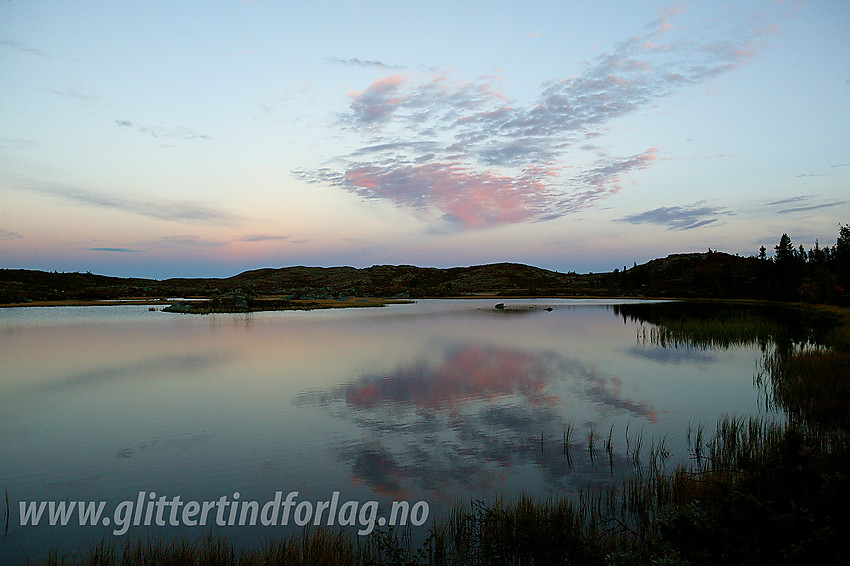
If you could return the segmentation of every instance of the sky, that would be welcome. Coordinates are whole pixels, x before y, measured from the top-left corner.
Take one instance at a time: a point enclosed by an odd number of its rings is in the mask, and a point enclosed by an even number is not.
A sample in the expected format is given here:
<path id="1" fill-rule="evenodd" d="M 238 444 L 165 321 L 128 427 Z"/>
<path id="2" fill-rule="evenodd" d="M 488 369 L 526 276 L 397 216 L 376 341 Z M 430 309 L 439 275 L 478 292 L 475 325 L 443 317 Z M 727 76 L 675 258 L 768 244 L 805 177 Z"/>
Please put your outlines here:
<path id="1" fill-rule="evenodd" d="M 850 6 L 846 0 L 697 2 L 614 1 L 506 2 L 453 0 L 420 2 L 283 2 L 275 1 L 159 2 L 6 0 L 0 8 L 0 267 L 85 272 L 139 277 L 226 276 L 261 267 L 402 264 L 444 267 L 513 261 L 561 271 L 601 272 L 674 253 L 716 250 L 752 256 L 787 232 L 795 245 L 834 244 L 840 225 L 850 222 Z"/>

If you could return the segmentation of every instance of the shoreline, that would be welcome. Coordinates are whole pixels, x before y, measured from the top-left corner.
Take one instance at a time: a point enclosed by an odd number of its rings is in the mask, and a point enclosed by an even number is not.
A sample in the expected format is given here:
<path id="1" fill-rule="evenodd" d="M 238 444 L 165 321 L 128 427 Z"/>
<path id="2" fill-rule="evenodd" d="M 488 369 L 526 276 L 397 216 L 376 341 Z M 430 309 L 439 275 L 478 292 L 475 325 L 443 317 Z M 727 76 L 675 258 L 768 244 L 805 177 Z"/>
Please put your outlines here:
<path id="1" fill-rule="evenodd" d="M 547 300 L 551 299 L 566 300 L 639 300 L 643 301 L 712 300 L 710 299 L 692 299 L 661 297 L 627 296 L 569 295 L 528 296 L 520 295 L 501 295 L 494 293 L 443 297 L 392 298 L 376 297 L 354 297 L 347 299 L 292 299 L 292 306 L 227 311 L 223 309 L 219 312 L 257 312 L 281 310 L 311 310 L 329 308 L 355 308 L 367 306 L 382 306 L 390 304 L 411 304 L 419 300 L 463 300 L 478 299 L 502 301 L 507 300 Z M 185 301 L 197 302 L 200 306 L 211 299 L 207 297 L 187 297 L 176 300 L 170 300 L 159 298 L 129 297 L 113 299 L 80 299 L 36 301 L 21 303 L 0 303 L 0 309 L 35 307 L 43 308 L 48 307 L 113 306 L 168 306 L 176 302 Z M 277 297 L 259 296 L 257 301 L 272 300 Z"/>
<path id="2" fill-rule="evenodd" d="M 119 299 L 85 300 L 34 301 L 26 303 L 8 303 L 0 304 L 0 309 L 8 309 L 32 307 L 42 308 L 57 307 L 121 306 L 156 306 L 167 307 L 176 303 L 188 300 L 202 308 L 198 311 L 186 314 L 240 313 L 253 312 L 267 312 L 283 310 L 314 310 L 338 308 L 354 308 L 381 307 L 391 304 L 407 304 L 416 302 L 409 299 L 401 299 L 370 297 L 355 297 L 348 299 L 293 299 L 288 306 L 270 306 L 266 308 L 260 306 L 243 309 L 230 309 L 226 307 L 206 309 L 202 307 L 211 299 L 198 297 L 189 297 L 178 300 L 170 300 L 159 298 L 131 298 Z M 259 297 L 258 301 L 263 303 L 264 297 Z"/>

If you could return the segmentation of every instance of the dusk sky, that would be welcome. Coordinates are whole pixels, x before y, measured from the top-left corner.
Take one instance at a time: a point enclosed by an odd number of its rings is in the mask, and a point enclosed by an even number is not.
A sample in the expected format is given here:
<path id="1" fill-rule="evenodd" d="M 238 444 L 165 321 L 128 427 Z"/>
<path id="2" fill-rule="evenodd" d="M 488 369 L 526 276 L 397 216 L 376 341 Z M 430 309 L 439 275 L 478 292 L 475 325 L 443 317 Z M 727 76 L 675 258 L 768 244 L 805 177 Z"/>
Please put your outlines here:
<path id="1" fill-rule="evenodd" d="M 673 253 L 719 250 L 753 256 L 761 244 L 771 249 L 786 231 L 795 245 L 834 244 L 839 225 L 850 219 L 850 1 L 665 3 L 652 1 L 474 2 L 464 0 L 417 2 L 115 2 L 10 0 L 0 4 L 0 267 L 155 277 L 224 276 L 259 267 L 401 264 L 441 267 L 511 261 L 562 271 L 605 271 Z"/>

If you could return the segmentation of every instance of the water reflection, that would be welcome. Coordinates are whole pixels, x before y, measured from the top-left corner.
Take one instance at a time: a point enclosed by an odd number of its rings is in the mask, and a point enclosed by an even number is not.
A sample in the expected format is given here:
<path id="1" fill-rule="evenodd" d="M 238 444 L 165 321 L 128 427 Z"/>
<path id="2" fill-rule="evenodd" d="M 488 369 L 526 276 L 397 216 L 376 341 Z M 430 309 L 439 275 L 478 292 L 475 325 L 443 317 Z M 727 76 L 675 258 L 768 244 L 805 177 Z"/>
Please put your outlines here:
<path id="1" fill-rule="evenodd" d="M 613 311 L 625 322 L 649 323 L 653 332 L 643 335 L 643 340 L 664 347 L 718 348 L 725 349 L 740 346 L 757 345 L 764 351 L 771 345 L 786 349 L 794 344 L 808 343 L 812 344 L 823 343 L 825 336 L 832 329 L 832 323 L 828 317 L 811 310 L 788 308 L 759 304 L 735 304 L 675 301 L 661 303 L 629 304 L 613 305 Z"/>
<path id="2" fill-rule="evenodd" d="M 116 458 L 131 458 L 140 454 L 155 450 L 168 449 L 180 451 L 184 452 L 190 449 L 195 445 L 209 442 L 210 435 L 208 431 L 176 434 L 162 437 L 154 437 L 141 441 L 134 445 L 119 449 L 116 453 Z"/>
<path id="3" fill-rule="evenodd" d="M 635 346 L 622 351 L 629 355 L 662 364 L 676 364 L 691 363 L 695 362 L 703 364 L 710 364 L 718 361 L 718 356 L 713 352 L 702 349 L 684 346 L 680 347 L 669 347 L 646 345 L 641 346 Z"/>
<path id="4" fill-rule="evenodd" d="M 561 431 L 581 413 L 570 415 L 580 397 L 617 415 L 655 422 L 658 414 L 649 402 L 630 399 L 623 392 L 622 378 L 553 352 L 536 352 L 469 343 L 446 345 L 441 352 L 380 374 L 367 374 L 330 390 L 308 392 L 296 397 L 295 404 L 317 404 L 341 419 L 352 422 L 367 434 L 365 438 L 346 443 L 338 449 L 339 459 L 351 467 L 354 477 L 381 494 L 403 496 L 406 486 L 423 489 L 437 495 L 476 492 L 505 486 L 506 475 L 540 473 L 549 489 L 563 489 L 570 474 L 584 473 L 595 464 L 577 439 L 565 446 Z M 609 463 L 622 467 L 627 458 L 612 453 Z"/>
<path id="5" fill-rule="evenodd" d="M 459 345 L 445 349 L 444 358 L 437 363 L 422 359 L 414 365 L 398 368 L 386 376 L 366 376 L 342 388 L 342 394 L 349 405 L 363 409 L 368 409 L 380 404 L 393 403 L 411 406 L 421 410 L 451 408 L 470 400 L 495 400 L 508 395 L 521 395 L 527 403 L 536 406 L 557 402 L 557 398 L 545 394 L 546 385 L 559 371 L 556 356 L 490 347 L 482 345 Z"/>
<path id="6" fill-rule="evenodd" d="M 655 421 L 658 415 L 649 403 L 632 401 L 622 394 L 622 378 L 594 368 L 576 359 L 569 359 L 552 352 L 532 352 L 475 344 L 446 346 L 439 360 L 421 359 L 412 364 L 399 367 L 386 374 L 366 375 L 328 392 L 312 392 L 299 396 L 299 403 L 308 401 L 325 405 L 341 400 L 356 411 L 378 410 L 394 405 L 418 411 L 443 410 L 455 409 L 474 401 L 488 401 L 496 403 L 506 397 L 519 396 L 524 405 L 534 407 L 553 406 L 563 401 L 551 388 L 552 381 L 572 378 L 579 387 L 579 392 L 594 403 L 626 411 L 634 415 Z"/>
<path id="7" fill-rule="evenodd" d="M 192 317 L 128 307 L 0 312 L 0 360 L 0 444 L 9 454 L 0 483 L 14 499 L 106 500 L 113 504 L 144 489 L 197 499 L 214 499 L 234 490 L 259 500 L 279 489 L 300 491 L 303 497 L 326 498 L 334 489 L 349 499 L 399 498 L 429 501 L 436 517 L 442 505 L 460 498 L 514 497 L 523 492 L 539 498 L 575 490 L 631 471 L 624 429 L 656 437 L 683 435 L 692 419 L 712 424 L 721 413 L 750 414 L 758 410 L 751 374 L 761 352 L 754 346 L 664 348 L 636 338 L 636 331 L 654 322 L 609 305 L 552 300 L 553 311 L 526 308 L 521 316 L 493 310 L 494 301 L 429 301 L 380 309 Z M 68 549 L 87 545 L 96 530 L 12 527 L 8 539 L 32 556 L 43 555 L 49 547 Z M 278 532 L 224 533 L 253 543 Z M 609 431 L 614 435 L 610 455 L 604 446 Z"/>
<path id="8" fill-rule="evenodd" d="M 27 384 L 19 389 L 17 393 L 39 395 L 49 394 L 78 393 L 114 382 L 129 381 L 152 377 L 179 378 L 187 375 L 210 371 L 215 367 L 234 359 L 233 353 L 212 352 L 201 354 L 184 354 L 158 355 L 116 365 L 108 365 L 98 364 L 93 368 L 72 373 L 44 383 Z"/>

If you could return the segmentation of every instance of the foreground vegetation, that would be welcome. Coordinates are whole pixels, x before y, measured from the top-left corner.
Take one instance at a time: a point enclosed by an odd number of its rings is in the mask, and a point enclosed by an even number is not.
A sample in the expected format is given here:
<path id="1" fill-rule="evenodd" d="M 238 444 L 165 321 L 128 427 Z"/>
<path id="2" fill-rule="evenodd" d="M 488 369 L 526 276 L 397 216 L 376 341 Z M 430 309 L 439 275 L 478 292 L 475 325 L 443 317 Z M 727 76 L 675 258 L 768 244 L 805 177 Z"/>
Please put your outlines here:
<path id="1" fill-rule="evenodd" d="M 629 479 L 603 489 L 586 489 L 576 498 L 538 501 L 525 497 L 515 501 L 459 505 L 431 527 L 424 543 L 413 543 L 409 532 L 377 531 L 364 539 L 351 534 L 327 530 L 313 530 L 248 551 L 241 551 L 225 538 L 208 536 L 198 540 L 169 543 L 154 541 L 103 542 L 84 557 L 52 555 L 45 564 L 137 565 L 146 564 L 399 564 L 608 564 L 847 564 L 846 543 L 850 534 L 850 387 L 850 312 L 836 309 L 790 309 L 779 317 L 792 317 L 798 324 L 777 324 L 776 309 L 736 307 L 737 316 L 728 316 L 731 307 L 677 304 L 678 310 L 667 306 L 623 305 L 619 314 L 650 324 L 644 338 L 669 347 L 724 347 L 734 344 L 763 344 L 763 371 L 754 379 L 769 406 L 784 411 L 786 420 L 723 418 L 711 432 L 698 425 L 688 432 L 691 460 L 668 470 L 663 464 L 663 444 L 653 446 Z"/>

